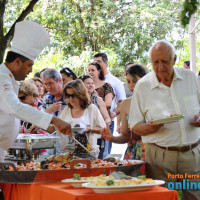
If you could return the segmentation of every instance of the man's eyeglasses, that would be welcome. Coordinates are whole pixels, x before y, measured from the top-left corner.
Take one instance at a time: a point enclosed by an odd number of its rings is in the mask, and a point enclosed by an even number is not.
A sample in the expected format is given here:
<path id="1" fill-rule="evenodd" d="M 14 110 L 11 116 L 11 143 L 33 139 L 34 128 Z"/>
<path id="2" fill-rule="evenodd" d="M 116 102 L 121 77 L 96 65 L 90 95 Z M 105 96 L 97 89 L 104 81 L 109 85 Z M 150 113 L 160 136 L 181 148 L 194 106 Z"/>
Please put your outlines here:
<path id="1" fill-rule="evenodd" d="M 26 96 L 17 97 L 21 100 L 25 100 L 26 98 Z"/>
<path id="2" fill-rule="evenodd" d="M 68 94 L 64 95 L 67 96 L 65 97 L 69 99 L 71 97 L 73 99 L 79 97 L 75 94 Z"/>

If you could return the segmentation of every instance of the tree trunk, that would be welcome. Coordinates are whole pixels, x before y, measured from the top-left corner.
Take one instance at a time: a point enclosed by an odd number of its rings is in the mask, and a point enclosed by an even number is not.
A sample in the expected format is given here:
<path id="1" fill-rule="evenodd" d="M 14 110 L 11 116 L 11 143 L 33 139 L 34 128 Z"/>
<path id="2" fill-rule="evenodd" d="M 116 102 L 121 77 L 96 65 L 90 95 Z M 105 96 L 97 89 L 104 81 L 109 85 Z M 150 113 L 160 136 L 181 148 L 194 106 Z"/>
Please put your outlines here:
<path id="1" fill-rule="evenodd" d="M 4 37 L 3 28 L 3 18 L 6 6 L 5 8 L 5 6 L 7 2 L 6 0 L 2 0 L 1 2 L 0 0 L 0 65 L 3 61 L 3 60 L 6 49 L 9 45 L 11 40 L 12 40 L 14 33 L 14 28 L 16 23 L 20 21 L 23 21 L 29 13 L 33 11 L 33 9 L 34 5 L 40 0 L 32 0 L 26 8 L 27 9 L 23 10 L 19 17 L 17 19 L 11 27 L 7 34 Z"/>

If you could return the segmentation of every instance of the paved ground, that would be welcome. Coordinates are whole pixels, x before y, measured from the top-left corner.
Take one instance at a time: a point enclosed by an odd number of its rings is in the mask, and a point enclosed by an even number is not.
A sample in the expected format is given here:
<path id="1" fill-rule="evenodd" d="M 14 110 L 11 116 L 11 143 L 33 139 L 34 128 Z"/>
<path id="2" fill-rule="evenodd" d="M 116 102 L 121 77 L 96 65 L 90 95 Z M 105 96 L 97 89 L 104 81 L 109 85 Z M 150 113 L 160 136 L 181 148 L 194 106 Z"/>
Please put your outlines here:
<path id="1" fill-rule="evenodd" d="M 112 145 L 111 154 L 122 154 L 121 160 L 122 159 L 123 159 L 124 154 L 127 147 L 127 143 L 125 144 L 117 144 L 113 143 Z M 115 128 L 114 135 L 115 136 L 119 135 L 118 134 L 118 131 L 117 133 Z"/>

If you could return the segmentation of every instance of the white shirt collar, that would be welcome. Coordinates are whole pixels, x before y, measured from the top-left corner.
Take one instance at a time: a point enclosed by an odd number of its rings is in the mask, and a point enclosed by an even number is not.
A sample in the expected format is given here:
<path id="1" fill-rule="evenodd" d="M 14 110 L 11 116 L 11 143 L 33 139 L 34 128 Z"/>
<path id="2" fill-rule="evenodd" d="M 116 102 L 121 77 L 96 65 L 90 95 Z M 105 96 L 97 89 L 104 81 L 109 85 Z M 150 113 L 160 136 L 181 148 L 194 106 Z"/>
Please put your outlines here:
<path id="1" fill-rule="evenodd" d="M 160 82 L 159 82 L 157 77 L 154 71 L 152 71 L 151 82 L 151 89 L 155 88 L 160 86 Z M 173 81 L 177 79 L 183 79 L 182 74 L 181 75 L 180 71 L 178 71 L 176 67 L 173 67 L 174 70 L 174 74 Z"/>

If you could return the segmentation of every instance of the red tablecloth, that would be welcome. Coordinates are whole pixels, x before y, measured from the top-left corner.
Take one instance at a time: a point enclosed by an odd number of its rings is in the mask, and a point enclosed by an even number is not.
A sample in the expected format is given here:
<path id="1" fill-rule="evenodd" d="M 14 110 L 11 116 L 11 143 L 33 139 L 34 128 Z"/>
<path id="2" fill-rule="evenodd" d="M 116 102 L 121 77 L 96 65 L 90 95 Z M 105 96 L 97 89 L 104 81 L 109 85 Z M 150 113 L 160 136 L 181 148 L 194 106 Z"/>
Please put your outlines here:
<path id="1" fill-rule="evenodd" d="M 59 199 L 66 200 L 113 200 L 111 199 L 120 200 L 158 200 L 178 200 L 178 196 L 176 190 L 169 190 L 166 188 L 158 186 L 153 187 L 153 189 L 148 191 L 128 192 L 124 193 L 120 193 L 100 194 L 94 193 L 92 189 L 85 188 L 77 189 L 73 188 L 66 183 L 50 183 L 52 184 L 46 183 L 48 184 L 0 184 L 0 186 L 4 192 L 5 200 L 61 200 Z"/>

